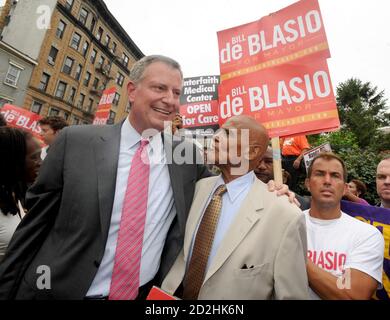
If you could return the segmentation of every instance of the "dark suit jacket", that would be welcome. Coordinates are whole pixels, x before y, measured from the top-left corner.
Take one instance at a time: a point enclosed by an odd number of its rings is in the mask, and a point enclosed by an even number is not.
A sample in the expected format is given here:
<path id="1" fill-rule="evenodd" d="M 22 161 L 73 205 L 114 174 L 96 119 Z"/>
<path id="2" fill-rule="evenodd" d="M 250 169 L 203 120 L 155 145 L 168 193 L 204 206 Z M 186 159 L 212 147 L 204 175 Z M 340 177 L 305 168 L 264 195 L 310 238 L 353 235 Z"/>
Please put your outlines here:
<path id="1" fill-rule="evenodd" d="M 51 149 L 41 168 L 40 176 L 27 194 L 27 205 L 29 212 L 18 227 L 10 244 L 5 258 L 0 266 L 0 299 L 83 299 L 87 292 L 96 274 L 103 256 L 108 235 L 114 198 L 117 168 L 119 154 L 121 127 L 122 123 L 112 126 L 79 126 L 64 128 Z M 186 220 L 192 202 L 196 180 L 211 175 L 202 164 L 168 164 L 173 191 L 177 215 L 171 226 L 165 245 L 158 278 L 163 278 L 172 265 L 182 247 Z M 39 266 L 48 266 L 50 270 L 50 289 L 38 290 L 37 283 L 41 275 L 38 271 Z M 179 142 L 165 138 L 164 144 L 168 160 Z M 187 151 L 197 149 L 191 143 Z"/>

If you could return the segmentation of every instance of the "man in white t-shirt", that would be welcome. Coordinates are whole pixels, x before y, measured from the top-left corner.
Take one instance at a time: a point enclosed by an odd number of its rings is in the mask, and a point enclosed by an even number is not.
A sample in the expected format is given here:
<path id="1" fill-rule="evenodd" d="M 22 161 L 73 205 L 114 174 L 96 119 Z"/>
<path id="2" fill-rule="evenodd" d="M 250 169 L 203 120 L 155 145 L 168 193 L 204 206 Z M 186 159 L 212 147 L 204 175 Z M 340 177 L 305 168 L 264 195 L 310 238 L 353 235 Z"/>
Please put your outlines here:
<path id="1" fill-rule="evenodd" d="M 311 208 L 304 212 L 306 218 L 308 249 L 308 256 L 307 271 L 312 299 L 370 299 L 379 285 L 381 285 L 384 247 L 384 240 L 379 230 L 372 226 L 347 215 L 340 210 L 340 202 L 347 189 L 347 174 L 344 162 L 337 156 L 331 153 L 322 153 L 314 159 L 308 171 L 308 177 L 305 183 L 312 196 Z"/>

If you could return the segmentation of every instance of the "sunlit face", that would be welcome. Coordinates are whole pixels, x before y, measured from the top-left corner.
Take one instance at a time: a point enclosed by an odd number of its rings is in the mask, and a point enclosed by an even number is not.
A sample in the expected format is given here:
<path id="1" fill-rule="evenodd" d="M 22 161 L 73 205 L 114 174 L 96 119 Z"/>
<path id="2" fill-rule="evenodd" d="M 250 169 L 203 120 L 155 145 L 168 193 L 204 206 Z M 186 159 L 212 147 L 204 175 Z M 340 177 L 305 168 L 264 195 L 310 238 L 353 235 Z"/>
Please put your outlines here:
<path id="1" fill-rule="evenodd" d="M 379 197 L 384 201 L 390 201 L 390 160 L 387 160 L 387 159 L 380 162 L 377 168 L 376 180 L 377 192 Z"/>
<path id="2" fill-rule="evenodd" d="M 130 122 L 140 135 L 146 130 L 153 129 L 160 131 L 164 130 L 164 122 L 172 122 L 179 108 L 180 102 L 179 98 L 181 93 L 182 83 L 182 77 L 180 71 L 162 62 L 154 62 L 145 69 L 143 76 L 138 83 L 130 82 L 128 86 L 129 99 L 131 103 L 132 109 L 129 116 Z"/>
<path id="3" fill-rule="evenodd" d="M 344 180 L 343 175 L 343 168 L 340 162 L 335 159 L 327 159 L 322 158 L 315 160 L 312 169 L 311 177 L 306 179 L 306 185 L 312 196 L 312 201 L 319 207 L 331 208 L 339 205 L 342 198 L 347 190 L 347 185 Z"/>
<path id="4" fill-rule="evenodd" d="M 273 169 L 273 159 L 272 150 L 268 149 L 264 155 L 257 168 L 254 170 L 256 175 L 262 182 L 267 183 L 271 180 L 273 179 L 273 174 L 274 176 Z"/>
<path id="5" fill-rule="evenodd" d="M 42 161 L 40 156 L 41 154 L 41 148 L 38 142 L 35 138 L 31 137 L 29 137 L 26 141 L 26 146 L 25 169 L 25 178 L 27 183 L 33 183 L 38 175 L 39 171 Z"/>
<path id="6" fill-rule="evenodd" d="M 53 130 L 49 125 L 42 124 L 41 126 L 40 124 L 41 130 L 41 134 L 40 134 L 45 144 L 50 145 L 54 142 L 55 138 L 57 137 L 58 131 Z"/>

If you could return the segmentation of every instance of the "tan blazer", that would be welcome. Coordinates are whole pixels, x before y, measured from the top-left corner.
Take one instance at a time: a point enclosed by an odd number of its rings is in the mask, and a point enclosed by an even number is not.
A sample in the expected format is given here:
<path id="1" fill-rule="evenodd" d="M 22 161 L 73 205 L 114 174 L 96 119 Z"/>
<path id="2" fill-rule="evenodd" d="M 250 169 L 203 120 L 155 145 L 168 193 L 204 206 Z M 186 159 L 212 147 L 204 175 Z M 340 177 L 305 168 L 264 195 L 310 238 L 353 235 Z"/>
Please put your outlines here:
<path id="1" fill-rule="evenodd" d="M 306 257 L 307 247 L 306 232 L 304 216 L 299 208 L 289 203 L 287 197 L 278 197 L 273 193 L 269 192 L 265 184 L 256 179 L 232 224 L 226 234 L 208 270 L 199 295 L 199 299 L 221 300 L 226 299 L 234 300 L 245 299 L 308 299 L 308 282 L 306 270 Z M 183 280 L 193 237 L 207 200 L 218 177 L 211 177 L 199 181 L 196 186 L 194 199 L 187 222 L 185 233 L 184 246 L 174 264 L 162 284 L 162 289 L 173 295 Z"/>

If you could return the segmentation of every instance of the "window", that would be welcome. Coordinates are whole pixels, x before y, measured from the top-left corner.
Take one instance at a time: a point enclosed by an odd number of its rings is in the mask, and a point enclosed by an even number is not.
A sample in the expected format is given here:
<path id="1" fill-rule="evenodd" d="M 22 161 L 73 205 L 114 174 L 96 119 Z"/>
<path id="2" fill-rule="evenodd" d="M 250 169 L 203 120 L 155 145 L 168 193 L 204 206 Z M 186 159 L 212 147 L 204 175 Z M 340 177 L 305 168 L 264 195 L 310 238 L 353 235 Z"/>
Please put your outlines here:
<path id="1" fill-rule="evenodd" d="M 105 57 L 104 56 L 100 56 L 99 63 L 98 62 L 99 67 L 102 67 L 104 65 L 105 61 Z"/>
<path id="2" fill-rule="evenodd" d="M 41 79 L 39 86 L 39 89 L 43 91 L 46 91 L 47 89 L 48 84 L 50 79 L 50 75 L 49 75 L 45 73 L 43 73 Z"/>
<path id="3" fill-rule="evenodd" d="M 76 50 L 78 50 L 80 45 L 81 39 L 81 35 L 77 34 L 79 33 L 74 33 L 71 41 L 71 47 L 75 49 Z"/>
<path id="4" fill-rule="evenodd" d="M 96 25 L 96 19 L 93 17 L 91 21 L 90 30 L 92 33 Z"/>
<path id="5" fill-rule="evenodd" d="M 87 21 L 89 12 L 86 9 L 82 8 L 80 12 L 79 21 L 83 24 L 85 25 Z"/>
<path id="6" fill-rule="evenodd" d="M 22 69 L 10 63 L 7 74 L 4 81 L 7 84 L 12 86 L 16 86 L 20 76 Z"/>
<path id="7" fill-rule="evenodd" d="M 6 104 L 12 104 L 13 100 L 10 99 L 3 96 L 0 96 L 0 108 L 1 108 Z"/>
<path id="8" fill-rule="evenodd" d="M 97 40 L 100 41 L 102 37 L 103 33 L 103 29 L 100 27 L 99 26 L 98 32 L 96 36 Z"/>
<path id="9" fill-rule="evenodd" d="M 40 114 L 43 104 L 37 101 L 33 101 L 31 109 L 31 111 L 37 114 Z"/>
<path id="10" fill-rule="evenodd" d="M 68 57 L 66 57 L 62 70 L 62 72 L 63 72 L 69 75 L 71 74 L 74 62 L 74 60 Z"/>
<path id="11" fill-rule="evenodd" d="M 76 71 L 75 78 L 76 80 L 80 80 L 81 75 L 82 71 L 82 66 L 83 65 L 79 64 Z"/>
<path id="12" fill-rule="evenodd" d="M 109 119 L 108 117 L 107 124 L 114 124 L 115 119 L 116 115 L 116 113 L 115 112 L 110 110 Z"/>
<path id="13" fill-rule="evenodd" d="M 60 112 L 59 110 L 53 107 L 51 107 L 49 111 L 48 116 L 58 116 Z"/>
<path id="14" fill-rule="evenodd" d="M 77 117 L 73 116 L 73 119 L 72 124 L 75 125 L 79 125 L 80 121 Z"/>
<path id="15" fill-rule="evenodd" d="M 50 51 L 49 54 L 48 58 L 48 62 L 50 65 L 54 65 L 57 57 L 58 51 L 58 49 L 52 46 Z"/>
<path id="16" fill-rule="evenodd" d="M 122 55 L 123 64 L 127 67 L 129 62 L 129 58 L 124 52 Z"/>
<path id="17" fill-rule="evenodd" d="M 97 50 L 93 49 L 92 53 L 91 54 L 90 61 L 93 65 L 95 63 L 97 54 Z"/>
<path id="18" fill-rule="evenodd" d="M 69 97 L 68 100 L 69 103 L 73 104 L 75 98 L 76 92 L 76 88 L 72 87 L 70 91 Z"/>
<path id="19" fill-rule="evenodd" d="M 90 72 L 86 72 L 85 78 L 84 80 L 84 84 L 87 88 L 89 85 L 89 83 L 91 78 L 91 74 Z"/>
<path id="20" fill-rule="evenodd" d="M 69 117 L 69 114 L 65 112 L 63 113 L 65 121 L 68 121 Z"/>
<path id="21" fill-rule="evenodd" d="M 117 84 L 122 87 L 124 82 L 124 76 L 120 73 L 118 72 L 117 76 L 116 81 Z"/>
<path id="22" fill-rule="evenodd" d="M 93 99 L 89 99 L 89 103 L 87 109 L 88 112 L 91 113 L 92 113 L 93 106 L 94 100 Z"/>
<path id="23" fill-rule="evenodd" d="M 95 78 L 92 86 L 94 89 L 98 89 L 99 81 L 99 79 L 97 78 Z"/>
<path id="24" fill-rule="evenodd" d="M 130 102 L 128 102 L 125 110 L 126 113 L 129 113 L 131 109 L 131 105 Z"/>
<path id="25" fill-rule="evenodd" d="M 114 53 L 115 54 L 117 48 L 117 44 L 114 42 L 113 41 L 113 45 L 111 50 L 113 54 Z"/>
<path id="26" fill-rule="evenodd" d="M 61 20 L 60 20 L 57 28 L 56 35 L 59 39 L 62 39 L 66 28 L 66 24 Z"/>
<path id="27" fill-rule="evenodd" d="M 113 104 L 117 106 L 119 104 L 120 96 L 118 93 L 115 93 L 115 98 L 114 96 Z"/>
<path id="28" fill-rule="evenodd" d="M 69 10 L 70 10 L 72 9 L 74 0 L 67 0 L 65 4 L 65 8 Z"/>
<path id="29" fill-rule="evenodd" d="M 85 57 L 87 53 L 89 47 L 89 43 L 86 41 L 83 46 L 82 53 L 83 56 Z"/>
<path id="30" fill-rule="evenodd" d="M 79 101 L 77 106 L 81 109 L 82 109 L 84 104 L 85 96 L 84 94 L 80 94 L 80 96 Z"/>
<path id="31" fill-rule="evenodd" d="M 107 33 L 105 40 L 105 45 L 108 46 L 109 46 L 111 39 L 111 38 Z"/>
<path id="32" fill-rule="evenodd" d="M 55 92 L 55 97 L 62 99 L 64 98 L 65 93 L 67 85 L 65 82 L 60 81 L 57 86 L 56 93 Z"/>

